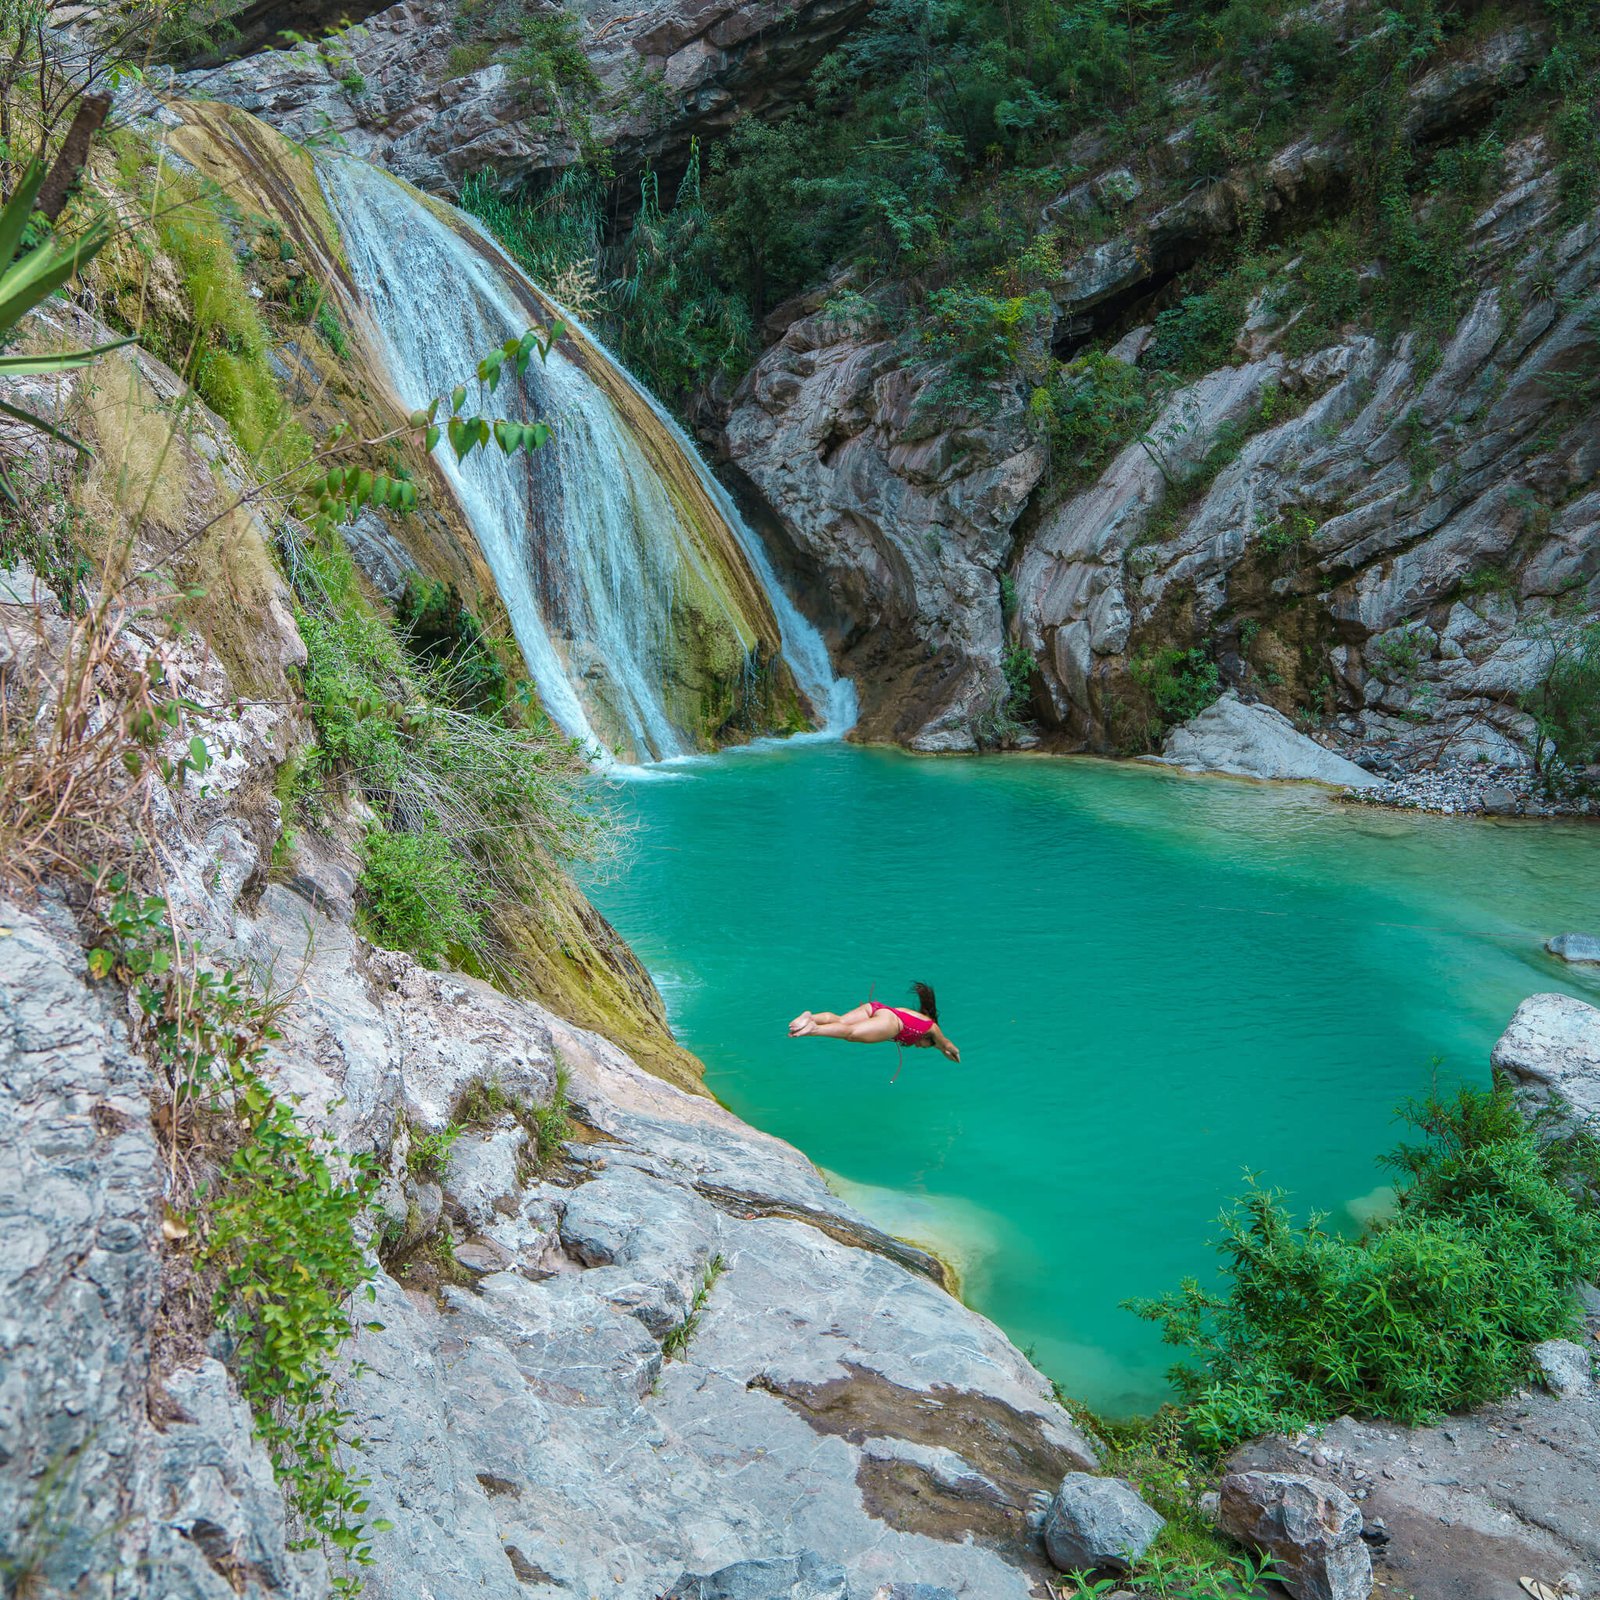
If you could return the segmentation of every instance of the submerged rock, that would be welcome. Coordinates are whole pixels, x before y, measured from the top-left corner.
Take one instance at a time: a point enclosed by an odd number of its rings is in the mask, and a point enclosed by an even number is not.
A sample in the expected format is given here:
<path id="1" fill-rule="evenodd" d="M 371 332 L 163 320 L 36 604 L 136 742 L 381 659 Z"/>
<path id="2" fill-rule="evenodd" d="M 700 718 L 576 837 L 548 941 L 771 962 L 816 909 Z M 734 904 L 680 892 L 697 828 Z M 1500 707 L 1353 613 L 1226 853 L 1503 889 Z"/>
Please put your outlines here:
<path id="1" fill-rule="evenodd" d="M 1572 964 L 1600 964 L 1600 936 L 1577 932 L 1568 932 L 1556 936 L 1547 941 L 1545 948 L 1550 953 Z"/>
<path id="2" fill-rule="evenodd" d="M 1053 1565 L 1063 1573 L 1107 1568 L 1126 1573 L 1139 1561 L 1166 1521 L 1146 1504 L 1127 1482 L 1118 1478 L 1099 1477 L 1080 1472 L 1067 1475 L 1057 1491 L 1045 1516 L 1043 1531 L 1046 1549 Z"/>
<path id="3" fill-rule="evenodd" d="M 1264 779 L 1309 781 L 1354 788 L 1369 788 L 1380 782 L 1373 775 L 1300 732 L 1285 715 L 1264 704 L 1246 703 L 1229 690 L 1208 708 L 1169 734 L 1160 757 L 1149 758 L 1197 772 L 1212 772 Z"/>
<path id="4" fill-rule="evenodd" d="M 1363 1516 L 1356 1503 L 1337 1486 L 1312 1477 L 1257 1471 L 1228 1473 L 1220 1487 L 1220 1525 L 1236 1538 L 1271 1555 L 1276 1564 L 1276 1575 L 1295 1600 L 1366 1600 L 1373 1587 L 1371 1558 L 1362 1538 Z"/>

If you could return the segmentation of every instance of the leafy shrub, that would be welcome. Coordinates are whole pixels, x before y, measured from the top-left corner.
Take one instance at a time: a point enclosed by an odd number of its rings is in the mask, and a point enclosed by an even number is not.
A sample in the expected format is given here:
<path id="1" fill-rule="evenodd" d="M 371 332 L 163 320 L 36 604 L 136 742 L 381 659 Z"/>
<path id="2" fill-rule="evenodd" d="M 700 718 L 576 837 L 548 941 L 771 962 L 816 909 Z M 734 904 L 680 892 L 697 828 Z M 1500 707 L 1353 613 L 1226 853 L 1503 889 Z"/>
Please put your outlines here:
<path id="1" fill-rule="evenodd" d="M 1277 518 L 1260 529 L 1259 542 L 1262 548 L 1272 554 L 1281 555 L 1309 542 L 1317 532 L 1318 524 L 1315 518 L 1303 508 L 1286 507 Z"/>
<path id="2" fill-rule="evenodd" d="M 1024 295 L 1000 296 L 962 286 L 938 290 L 927 299 L 922 339 L 927 351 L 945 364 L 945 373 L 933 393 L 940 404 L 987 410 L 994 404 L 993 386 L 1020 366 L 1049 324 L 1052 312 L 1050 297 L 1041 290 Z"/>
<path id="3" fill-rule="evenodd" d="M 483 713 L 497 712 L 506 704 L 509 692 L 506 672 L 488 645 L 483 627 L 463 605 L 455 585 L 425 578 L 410 573 L 395 605 L 396 619 L 402 641 L 418 662 L 430 669 L 438 686 L 459 706 Z"/>
<path id="4" fill-rule="evenodd" d="M 408 951 L 425 964 L 438 967 L 453 951 L 469 950 L 483 939 L 484 907 L 478 902 L 471 870 L 437 828 L 411 833 L 372 829 L 362 844 L 362 869 L 359 882 L 363 902 L 358 920 L 362 932 L 380 945 Z"/>
<path id="5" fill-rule="evenodd" d="M 1508 1091 L 1466 1089 L 1411 1105 L 1404 1113 L 1425 1142 L 1398 1148 L 1386 1162 L 1408 1179 L 1394 1217 L 1353 1238 L 1324 1231 L 1320 1217 L 1298 1228 L 1273 1193 L 1254 1186 L 1221 1220 L 1222 1288 L 1212 1293 L 1193 1280 L 1158 1300 L 1133 1303 L 1138 1313 L 1160 1323 L 1167 1341 L 1194 1349 L 1202 1364 L 1178 1366 L 1172 1375 L 1189 1402 L 1187 1428 L 1207 1450 L 1221 1450 L 1257 1433 L 1297 1429 L 1348 1411 L 1417 1423 L 1503 1394 L 1527 1377 L 1530 1343 L 1569 1334 L 1578 1323 L 1573 1284 L 1600 1267 L 1600 1220 L 1591 1204 L 1575 1199 L 1574 1166 L 1593 1163 L 1592 1149 L 1545 1141 L 1518 1113 Z"/>
<path id="6" fill-rule="evenodd" d="M 1549 670 L 1530 700 L 1529 709 L 1535 719 L 1538 765 L 1543 772 L 1557 759 L 1568 768 L 1600 760 L 1600 624 L 1590 624 L 1557 639 Z"/>
<path id="7" fill-rule="evenodd" d="M 400 636 L 363 599 L 348 552 L 336 536 L 314 547 L 297 547 L 291 562 L 308 658 L 302 684 L 318 741 L 307 761 L 308 804 L 328 785 L 352 785 L 380 819 L 364 843 L 362 927 L 378 942 L 405 949 L 434 965 L 451 956 L 491 975 L 515 978 L 521 973 L 513 935 L 503 934 L 496 907 L 517 902 L 537 904 L 553 874 L 567 861 L 593 859 L 607 848 L 612 819 L 588 792 L 582 752 L 520 694 L 481 714 L 464 701 L 458 651 L 440 662 L 403 648 Z"/>
<path id="8" fill-rule="evenodd" d="M 621 252 L 624 270 L 610 286 L 616 313 L 619 352 L 660 394 L 678 403 L 706 385 L 717 372 L 733 376 L 742 371 L 755 341 L 748 301 L 727 285 L 720 268 L 721 243 L 701 183 L 699 143 L 692 140 L 688 165 L 670 210 L 662 208 L 655 172 L 647 172 L 641 180 L 641 205 Z"/>
<path id="9" fill-rule="evenodd" d="M 1386 682 L 1406 687 L 1415 682 L 1432 651 L 1429 635 L 1420 627 L 1413 625 L 1386 633 L 1370 653 L 1370 664 L 1374 674 Z"/>
<path id="10" fill-rule="evenodd" d="M 1220 674 L 1216 665 L 1200 648 L 1185 650 L 1175 646 L 1159 650 L 1137 652 L 1129 663 L 1129 676 L 1149 697 L 1162 720 L 1169 725 L 1186 721 L 1197 715 L 1216 700 L 1221 692 Z"/>
<path id="11" fill-rule="evenodd" d="M 452 1149 L 464 1130 L 460 1124 L 452 1122 L 438 1132 L 428 1133 L 412 1130 L 407 1157 L 407 1170 L 414 1178 L 433 1178 L 443 1173 Z"/>
<path id="12" fill-rule="evenodd" d="M 1048 384 L 1032 391 L 1029 410 L 1049 441 L 1052 472 L 1065 482 L 1083 482 L 1145 428 L 1156 409 L 1156 396 L 1141 369 L 1097 350 L 1057 368 Z"/>

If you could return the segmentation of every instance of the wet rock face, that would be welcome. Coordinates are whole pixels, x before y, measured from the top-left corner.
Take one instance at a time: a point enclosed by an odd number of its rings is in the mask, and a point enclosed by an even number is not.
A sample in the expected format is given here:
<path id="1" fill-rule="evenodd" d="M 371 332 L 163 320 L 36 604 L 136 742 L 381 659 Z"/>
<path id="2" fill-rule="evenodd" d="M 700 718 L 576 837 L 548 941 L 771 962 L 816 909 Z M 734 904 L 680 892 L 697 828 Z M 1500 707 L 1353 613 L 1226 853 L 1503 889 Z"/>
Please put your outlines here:
<path id="1" fill-rule="evenodd" d="M 932 377 L 907 367 L 897 344 L 871 321 L 833 316 L 822 308 L 795 321 L 740 386 L 721 441 L 730 462 L 776 515 L 777 529 L 807 608 L 828 631 L 839 669 L 857 681 L 863 735 L 927 750 L 971 749 L 976 722 L 1004 692 L 998 663 L 1004 646 L 1000 578 L 1009 558 L 1013 526 L 1045 468 L 1045 448 L 1027 427 L 1020 396 L 1008 396 L 996 415 L 940 428 L 930 425 Z"/>
<path id="2" fill-rule="evenodd" d="M 1225 1475 L 1220 1486 L 1220 1525 L 1234 1537 L 1271 1555 L 1277 1566 L 1276 1575 L 1295 1600 L 1366 1600 L 1373 1587 L 1371 1559 L 1361 1536 L 1363 1521 L 1359 1507 L 1338 1487 L 1315 1478 L 1255 1471 Z"/>
<path id="3" fill-rule="evenodd" d="M 1033 653 L 1033 706 L 1048 735 L 1070 746 L 1138 747 L 1153 715 L 1133 668 L 1140 656 L 1197 649 L 1219 665 L 1224 683 L 1318 729 L 1319 740 L 1366 764 L 1455 762 L 1523 768 L 1532 721 L 1521 709 L 1584 618 L 1600 614 L 1600 461 L 1590 406 L 1561 397 L 1600 357 L 1592 300 L 1600 283 L 1600 222 L 1559 229 L 1551 154 L 1536 134 L 1508 146 L 1501 190 L 1470 224 L 1475 293 L 1436 345 L 1412 335 L 1387 344 L 1350 327 L 1303 351 L 1269 295 L 1251 307 L 1228 364 L 1175 388 L 1146 432 L 1073 493 L 1053 500 L 1044 445 L 1028 422 L 1021 383 L 979 424 L 932 403 L 937 378 L 862 317 L 803 315 L 760 360 L 738 390 L 722 434 L 725 453 L 776 513 L 791 567 L 812 609 L 830 619 L 842 664 L 862 685 L 864 734 L 939 749 L 971 742 L 971 717 L 992 703 L 1008 643 Z M 1155 290 L 1162 262 L 1187 261 L 1238 226 L 1239 200 L 1221 183 L 1166 206 L 1066 264 L 1055 286 L 1055 339 L 1074 347 L 1097 317 L 1119 330 L 1117 306 Z M 1416 86 L 1417 126 L 1452 125 L 1527 69 L 1530 39 L 1513 29 L 1460 68 Z M 1298 144 L 1278 154 L 1268 186 L 1284 216 L 1311 219 L 1335 195 L 1345 153 Z M 1114 345 L 1119 360 L 1150 361 L 1148 325 Z"/>
<path id="4" fill-rule="evenodd" d="M 580 159 L 580 123 L 516 81 L 498 56 L 515 54 L 522 12 L 507 8 L 504 21 L 486 4 L 472 21 L 447 0 L 404 0 L 367 18 L 361 29 L 314 48 L 272 51 L 183 74 L 180 90 L 194 99 L 220 99 L 241 106 L 297 138 L 337 136 L 351 153 L 376 162 L 430 192 L 455 196 L 467 175 L 492 169 L 506 182 L 565 167 Z M 794 102 L 810 69 L 865 9 L 865 0 L 659 1 L 643 8 L 616 0 L 583 0 L 569 9 L 582 23 L 578 39 L 601 86 L 598 94 L 577 85 L 568 94 L 588 123 L 583 137 L 609 147 L 617 170 L 626 175 L 653 159 L 681 162 L 690 136 L 723 133 L 741 113 L 775 114 Z"/>

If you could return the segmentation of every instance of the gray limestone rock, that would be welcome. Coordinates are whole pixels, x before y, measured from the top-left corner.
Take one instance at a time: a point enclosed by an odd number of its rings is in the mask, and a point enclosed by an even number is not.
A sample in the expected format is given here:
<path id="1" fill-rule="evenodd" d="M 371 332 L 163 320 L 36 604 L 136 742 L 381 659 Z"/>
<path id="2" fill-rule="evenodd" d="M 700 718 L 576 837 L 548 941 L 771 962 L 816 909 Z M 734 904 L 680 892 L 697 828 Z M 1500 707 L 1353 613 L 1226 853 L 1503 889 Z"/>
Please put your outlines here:
<path id="1" fill-rule="evenodd" d="M 507 184 L 576 164 L 583 156 L 576 127 L 560 114 L 529 115 L 526 93 L 506 64 L 521 42 L 515 15 L 481 14 L 473 37 L 482 57 L 466 70 L 452 53 L 463 43 L 455 7 L 438 0 L 401 0 L 319 44 L 252 54 L 239 61 L 210 64 L 178 80 L 182 94 L 239 105 L 297 138 L 337 136 L 341 146 L 431 192 L 455 195 L 467 175 L 492 170 Z M 684 150 L 690 137 L 714 138 L 743 114 L 778 115 L 800 97 L 808 70 L 864 11 L 862 0 L 657 0 L 624 8 L 586 4 L 573 11 L 580 46 L 598 80 L 584 134 L 608 148 L 618 173 L 634 172 L 648 160 Z"/>
<path id="2" fill-rule="evenodd" d="M 0 902 L 0 1228 L 6 1240 L 0 1263 L 0 1568 L 51 1595 L 94 1591 L 110 1600 L 141 1600 L 151 1571 L 162 1573 L 163 1592 L 191 1600 L 227 1600 L 236 1593 L 231 1575 L 250 1572 L 258 1594 L 308 1600 L 327 1593 L 321 1556 L 290 1552 L 282 1499 L 244 1404 L 216 1360 L 166 1371 L 157 1365 L 153 1340 L 161 1286 L 157 1250 L 165 1169 L 151 1125 L 149 1068 L 128 1046 L 107 993 L 88 984 L 71 920 L 56 905 L 30 910 Z"/>
<path id="3" fill-rule="evenodd" d="M 1191 771 L 1224 773 L 1261 779 L 1310 781 L 1353 788 L 1376 787 L 1379 779 L 1297 730 L 1288 718 L 1269 706 L 1243 702 L 1230 690 L 1207 709 L 1169 733 L 1159 760 Z"/>
<path id="4" fill-rule="evenodd" d="M 515 1119 L 507 1116 L 494 1129 L 467 1128 L 452 1144 L 445 1170 L 443 1188 L 445 1203 L 461 1211 L 470 1226 L 480 1229 L 498 1216 L 515 1213 L 522 1189 L 521 1164 L 529 1141 L 527 1133 Z"/>
<path id="5" fill-rule="evenodd" d="M 815 1552 L 806 1551 L 797 1556 L 751 1560 L 734 1563 L 706 1575 L 684 1574 L 666 1593 L 662 1600 L 847 1600 L 847 1579 L 843 1569 L 822 1559 Z"/>
<path id="6" fill-rule="evenodd" d="M 1220 1486 L 1219 1524 L 1234 1537 L 1271 1555 L 1277 1566 L 1276 1574 L 1295 1600 L 1366 1600 L 1373 1587 L 1371 1558 L 1362 1537 L 1362 1511 L 1341 1488 L 1316 1478 L 1279 1473 L 1250 1471 L 1225 1475 Z"/>
<path id="7" fill-rule="evenodd" d="M 1588 1394 L 1592 1387 L 1592 1365 L 1589 1353 L 1583 1346 L 1568 1340 L 1548 1340 L 1534 1346 L 1531 1355 L 1546 1387 L 1559 1398 L 1570 1399 Z"/>
<path id="8" fill-rule="evenodd" d="M 1046 1549 L 1052 1564 L 1062 1572 L 1108 1568 L 1126 1573 L 1139 1561 L 1165 1522 L 1126 1481 L 1079 1472 L 1066 1475 L 1053 1498 L 1043 1528 Z"/>
<path id="9" fill-rule="evenodd" d="M 1600 936 L 1577 932 L 1569 932 L 1552 937 L 1546 944 L 1546 950 L 1571 964 L 1600 964 Z"/>
<path id="10" fill-rule="evenodd" d="M 1600 1130 L 1600 1010 L 1567 994 L 1536 994 L 1523 1001 L 1492 1051 L 1491 1060 L 1495 1073 L 1510 1084 L 1523 1111 L 1537 1114 L 1559 1098 L 1580 1125 Z"/>

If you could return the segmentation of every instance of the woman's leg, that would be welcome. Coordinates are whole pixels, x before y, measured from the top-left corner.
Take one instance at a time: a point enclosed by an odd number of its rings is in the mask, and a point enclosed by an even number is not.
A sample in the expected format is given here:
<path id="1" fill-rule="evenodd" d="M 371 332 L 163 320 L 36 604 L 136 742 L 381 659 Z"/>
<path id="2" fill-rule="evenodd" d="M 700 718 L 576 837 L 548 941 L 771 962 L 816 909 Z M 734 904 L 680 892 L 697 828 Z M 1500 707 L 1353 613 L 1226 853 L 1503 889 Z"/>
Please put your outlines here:
<path id="1" fill-rule="evenodd" d="M 872 1013 L 870 1004 L 864 1003 L 843 1014 L 838 1014 L 826 1011 L 805 1011 L 788 1025 L 791 1036 L 803 1036 L 815 1030 L 813 1025 L 854 1024 L 868 1020 Z"/>
<path id="2" fill-rule="evenodd" d="M 893 1012 L 880 1007 L 874 1015 L 864 1017 L 856 1021 L 848 1021 L 843 1018 L 827 1024 L 816 1024 L 808 1030 L 808 1034 L 865 1043 L 887 1042 L 895 1038 L 900 1029 L 900 1022 Z"/>

